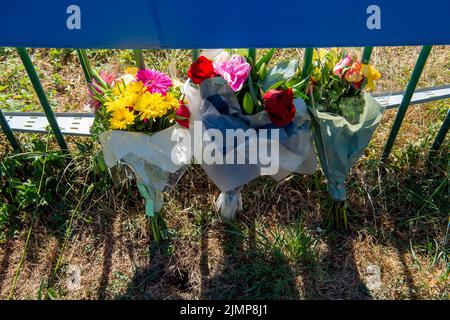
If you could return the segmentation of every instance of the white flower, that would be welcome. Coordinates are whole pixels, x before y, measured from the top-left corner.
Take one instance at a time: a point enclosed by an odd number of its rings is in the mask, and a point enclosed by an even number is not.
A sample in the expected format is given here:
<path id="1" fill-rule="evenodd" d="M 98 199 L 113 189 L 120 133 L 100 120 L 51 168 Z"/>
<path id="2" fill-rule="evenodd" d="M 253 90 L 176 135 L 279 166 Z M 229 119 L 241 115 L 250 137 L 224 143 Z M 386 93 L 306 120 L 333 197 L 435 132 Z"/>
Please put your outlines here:
<path id="1" fill-rule="evenodd" d="M 127 85 L 133 81 L 137 80 L 136 79 L 133 75 L 129 74 L 124 74 L 123 76 L 119 77 L 116 81 L 116 83 L 122 83 L 122 81 Z"/>
<path id="2" fill-rule="evenodd" d="M 210 60 L 211 60 L 215 62 L 227 62 L 230 58 L 230 54 L 226 51 L 222 49 L 207 49 L 202 51 L 202 55 Z"/>

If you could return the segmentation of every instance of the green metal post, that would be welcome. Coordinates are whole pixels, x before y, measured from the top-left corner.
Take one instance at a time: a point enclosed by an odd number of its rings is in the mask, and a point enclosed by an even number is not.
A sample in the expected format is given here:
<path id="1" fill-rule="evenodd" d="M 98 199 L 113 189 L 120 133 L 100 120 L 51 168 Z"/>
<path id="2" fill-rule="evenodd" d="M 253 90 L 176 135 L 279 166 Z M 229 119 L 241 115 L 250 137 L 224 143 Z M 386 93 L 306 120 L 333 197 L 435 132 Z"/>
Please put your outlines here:
<path id="1" fill-rule="evenodd" d="M 145 66 L 145 62 L 143 53 L 141 49 L 133 49 L 134 53 L 136 65 L 141 70 L 146 68 Z"/>
<path id="2" fill-rule="evenodd" d="M 305 48 L 304 59 L 304 63 L 302 73 L 302 77 L 303 79 L 307 77 L 308 75 L 308 70 L 312 62 L 313 56 L 313 48 Z"/>
<path id="3" fill-rule="evenodd" d="M 383 152 L 381 159 L 381 164 L 386 164 L 396 138 L 405 115 L 408 108 L 417 84 L 432 48 L 432 46 L 424 46 L 422 48 L 413 71 L 405 92 L 390 133 Z"/>
<path id="4" fill-rule="evenodd" d="M 14 151 L 18 152 L 22 151 L 19 143 L 15 137 L 1 109 L 0 110 L 0 125 L 7 138 L 14 150 Z"/>
<path id="5" fill-rule="evenodd" d="M 193 49 L 191 50 L 191 54 L 192 60 L 193 62 L 197 60 L 199 56 L 199 50 L 197 49 Z"/>
<path id="6" fill-rule="evenodd" d="M 448 110 L 447 114 L 439 131 L 434 141 L 430 150 L 430 156 L 432 156 L 440 147 L 445 138 L 445 137 L 449 130 L 450 126 L 450 110 Z"/>
<path id="7" fill-rule="evenodd" d="M 362 58 L 361 60 L 363 64 L 368 64 L 368 63 L 370 60 L 373 49 L 373 47 L 364 47 Z"/>
<path id="8" fill-rule="evenodd" d="M 92 75 L 91 66 L 86 54 L 85 50 L 81 49 L 77 49 L 77 54 L 85 76 L 86 81 L 89 83 L 93 82 L 92 81 Z"/>
<path id="9" fill-rule="evenodd" d="M 62 134 L 58 124 L 45 92 L 42 86 L 38 76 L 30 58 L 26 49 L 24 48 L 16 48 L 19 55 L 30 79 L 37 95 L 43 108 L 49 123 L 51 127 L 59 145 L 62 150 L 67 151 L 68 149 L 67 145 Z"/>

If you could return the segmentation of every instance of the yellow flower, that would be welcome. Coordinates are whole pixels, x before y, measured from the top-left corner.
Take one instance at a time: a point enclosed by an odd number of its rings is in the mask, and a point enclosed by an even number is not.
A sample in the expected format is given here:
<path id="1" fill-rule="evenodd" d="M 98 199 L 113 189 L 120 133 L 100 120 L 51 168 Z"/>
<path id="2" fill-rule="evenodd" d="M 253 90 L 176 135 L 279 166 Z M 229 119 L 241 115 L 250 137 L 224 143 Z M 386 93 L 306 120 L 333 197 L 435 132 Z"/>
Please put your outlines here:
<path id="1" fill-rule="evenodd" d="M 313 75 L 316 79 L 320 78 L 320 71 L 319 66 L 323 66 L 330 70 L 332 70 L 338 61 L 338 50 L 335 48 L 333 48 L 328 50 L 324 49 L 315 49 L 313 52 L 313 61 L 315 68 L 313 71 Z"/>
<path id="2" fill-rule="evenodd" d="M 107 112 L 113 112 L 116 110 L 126 108 L 126 107 L 133 108 L 140 95 L 144 93 L 146 89 L 141 82 L 132 82 L 127 85 L 125 85 L 119 81 L 113 89 L 113 95 L 115 96 L 105 103 Z"/>
<path id="3" fill-rule="evenodd" d="M 126 69 L 125 67 L 125 72 L 126 74 L 130 74 L 134 76 L 136 76 L 138 69 L 139 68 L 133 67 L 127 67 Z"/>
<path id="4" fill-rule="evenodd" d="M 366 90 L 371 91 L 375 90 L 375 81 L 381 78 L 381 73 L 372 66 L 368 64 L 362 64 L 362 72 L 363 76 L 367 78 Z"/>
<path id="5" fill-rule="evenodd" d="M 113 112 L 116 110 L 126 107 L 121 99 L 113 99 L 115 100 L 110 100 L 106 102 L 105 101 L 106 110 L 108 113 Z"/>
<path id="6" fill-rule="evenodd" d="M 120 95 L 124 92 L 126 88 L 126 84 L 125 84 L 121 81 L 116 81 L 112 91 L 115 96 L 119 96 Z"/>
<path id="7" fill-rule="evenodd" d="M 127 87 L 125 91 L 125 94 L 134 95 L 137 97 L 143 94 L 147 91 L 147 88 L 139 81 L 132 81 Z"/>
<path id="8" fill-rule="evenodd" d="M 327 56 L 327 60 L 326 65 L 327 69 L 332 70 L 339 60 L 338 54 L 338 50 L 335 48 L 333 48 L 329 50 Z"/>
<path id="9" fill-rule="evenodd" d="M 108 112 L 113 112 L 117 110 L 126 108 L 127 107 L 133 107 L 136 101 L 138 96 L 135 94 L 133 94 L 126 93 L 119 96 L 113 100 L 107 101 L 105 104 L 107 113 Z"/>
<path id="10" fill-rule="evenodd" d="M 313 52 L 313 60 L 316 61 L 323 61 L 327 53 L 328 52 L 324 49 L 315 49 Z"/>
<path id="11" fill-rule="evenodd" d="M 130 125 L 134 124 L 135 120 L 133 111 L 131 111 L 127 108 L 121 108 L 116 110 L 112 113 L 112 117 L 110 119 L 110 125 L 111 129 L 115 129 L 126 130 L 127 126 Z"/>
<path id="12" fill-rule="evenodd" d="M 314 67 L 312 74 L 312 79 L 317 82 L 318 81 L 320 81 L 321 77 L 321 69 L 320 71 L 319 67 Z"/>
<path id="13" fill-rule="evenodd" d="M 144 94 L 140 95 L 136 102 L 134 109 L 139 112 L 140 118 L 142 120 L 146 119 L 150 119 L 164 116 L 172 107 L 168 102 L 165 97 L 158 93 L 154 93 L 152 94 L 147 91 Z"/>
<path id="14" fill-rule="evenodd" d="M 321 71 L 319 67 L 323 60 L 326 55 L 326 51 L 323 49 L 314 49 L 313 52 L 313 59 L 312 57 L 313 64 L 312 77 L 314 81 L 319 81 L 321 77 Z"/>
<path id="15" fill-rule="evenodd" d="M 172 108 L 178 108 L 179 104 L 179 100 L 171 93 L 167 93 L 165 97 L 164 98 L 167 104 Z"/>

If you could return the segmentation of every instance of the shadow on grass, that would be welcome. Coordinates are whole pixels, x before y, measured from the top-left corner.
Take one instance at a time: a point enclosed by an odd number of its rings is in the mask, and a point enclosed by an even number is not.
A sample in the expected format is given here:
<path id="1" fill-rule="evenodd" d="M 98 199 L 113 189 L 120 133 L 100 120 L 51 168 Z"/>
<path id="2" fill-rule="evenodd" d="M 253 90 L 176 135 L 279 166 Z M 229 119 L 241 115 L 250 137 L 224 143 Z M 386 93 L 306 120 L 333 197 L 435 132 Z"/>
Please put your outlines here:
<path id="1" fill-rule="evenodd" d="M 168 276 L 167 276 L 170 259 L 170 256 L 167 251 L 170 242 L 166 241 L 158 245 L 151 244 L 149 248 L 149 260 L 147 266 L 136 270 L 132 278 L 129 282 L 124 294 L 116 295 L 113 299 L 126 300 L 148 300 L 161 299 L 161 296 L 171 299 L 180 299 L 182 298 L 172 292 L 164 294 L 164 288 L 160 289 L 161 285 L 160 282 L 164 277 L 163 281 L 167 281 Z M 169 282 L 182 290 L 185 289 L 188 281 L 187 274 L 178 274 L 178 278 L 169 280 Z"/>
<path id="2" fill-rule="evenodd" d="M 353 240 L 351 236 L 343 236 L 335 233 L 331 233 L 324 238 L 327 245 L 327 250 L 316 267 L 303 269 L 301 273 L 303 280 L 302 286 L 303 290 L 303 298 L 311 300 L 318 299 L 336 299 L 369 300 L 373 299 L 372 295 L 364 282 L 361 278 L 355 259 L 352 246 Z"/>
<path id="3" fill-rule="evenodd" d="M 247 220 L 244 225 L 239 227 L 235 224 L 218 223 L 221 230 L 220 241 L 223 251 L 223 264 L 219 267 L 220 271 L 211 275 L 209 264 L 209 243 L 206 213 L 202 222 L 202 232 L 199 239 L 199 262 L 200 281 L 198 289 L 198 299 L 240 299 L 244 300 L 255 299 L 299 299 L 299 293 L 296 286 L 296 273 L 283 253 L 266 241 L 261 240 L 257 233 L 254 220 Z M 148 264 L 143 268 L 136 270 L 124 294 L 114 297 L 118 299 L 184 299 L 181 295 L 193 293 L 197 295 L 190 281 L 191 272 L 194 271 L 178 265 L 175 256 L 169 252 L 170 241 L 156 246 L 151 246 Z"/>
<path id="4" fill-rule="evenodd" d="M 313 210 L 307 210 L 296 204 L 287 213 L 280 210 L 281 217 L 271 217 L 275 224 L 265 225 L 263 219 L 250 208 L 240 214 L 236 222 L 228 224 L 211 223 L 207 214 L 201 209 L 201 231 L 198 238 L 189 239 L 192 250 L 181 253 L 195 255 L 192 259 L 198 261 L 195 266 L 179 262 L 169 249 L 173 241 L 150 247 L 148 264 L 143 268 L 136 270 L 125 293 L 115 297 L 119 299 L 181 299 L 185 297 L 197 297 L 201 299 L 356 299 L 366 300 L 375 298 L 361 277 L 365 270 L 359 270 L 361 262 L 356 260 L 354 245 L 363 235 L 373 235 L 378 243 L 384 243 L 398 252 L 408 293 L 408 298 L 421 298 L 417 293 L 420 288 L 414 282 L 414 269 L 405 257 L 410 251 L 410 241 L 423 245 L 427 234 L 437 238 L 440 229 L 430 228 L 429 222 L 435 220 L 434 227 L 447 218 L 441 211 L 448 207 L 443 199 L 433 201 L 434 197 L 444 197 L 445 187 L 433 195 L 443 179 L 439 174 L 433 183 L 431 176 L 407 174 L 400 179 L 394 176 L 381 182 L 382 193 L 378 194 L 376 183 L 378 178 L 366 181 L 371 187 L 368 194 L 374 201 L 371 210 L 365 208 L 364 195 L 355 190 L 355 180 L 349 182 L 350 203 L 360 211 L 352 214 L 352 230 L 345 235 L 333 232 L 323 233 L 317 229 L 322 219 L 311 218 Z M 291 235 L 287 244 L 281 244 L 271 237 L 264 238 L 264 233 L 272 230 L 274 226 L 283 230 L 290 228 L 297 218 L 302 218 L 303 212 L 308 212 L 307 227 L 324 247 L 313 263 L 294 259 L 286 251 L 291 244 L 295 245 L 301 233 Z M 302 190 L 293 201 L 306 201 L 311 193 L 317 211 L 319 198 L 326 196 L 325 184 L 324 180 L 316 190 Z M 210 268 L 210 260 L 217 260 L 217 253 L 210 248 L 212 229 L 217 234 L 223 255 L 218 271 Z M 381 213 L 392 219 L 392 227 L 388 230 L 382 228 Z M 289 197 L 287 191 L 297 188 L 293 178 L 279 193 Z M 198 271 L 200 275 L 198 288 L 191 278 Z M 417 230 L 411 224 L 411 218 L 419 221 Z M 273 206 L 274 200 L 264 199 Z M 268 208 L 263 208 L 262 213 L 267 212 Z M 376 260 L 366 262 L 378 264 Z M 324 217 L 323 211 L 319 216 Z M 407 214 L 414 211 L 414 215 Z"/>
<path id="5" fill-rule="evenodd" d="M 200 262 L 200 268 L 202 272 L 202 281 L 200 299 L 237 299 L 242 300 L 265 299 L 299 299 L 299 293 L 296 286 L 296 275 L 286 256 L 277 248 L 273 246 L 259 235 L 256 226 L 255 217 L 248 217 L 242 224 L 232 223 L 224 224 L 221 236 L 221 242 L 224 260 L 221 272 L 212 278 L 209 277 L 208 262 L 207 238 L 202 238 L 202 248 Z"/>
<path id="6" fill-rule="evenodd" d="M 103 259 L 103 264 L 99 287 L 97 293 L 97 299 L 104 300 L 107 296 L 107 292 L 106 292 L 112 267 L 112 258 L 115 247 L 115 242 L 113 226 L 114 224 L 114 219 L 109 216 L 108 217 L 104 217 L 105 221 L 104 225 L 105 225 L 108 230 L 106 230 L 104 239 Z"/>
<path id="7" fill-rule="evenodd" d="M 12 241 L 10 239 L 5 243 L 5 247 L 3 255 L 0 266 L 0 292 L 2 292 L 3 287 L 6 276 L 6 273 L 8 269 L 10 261 L 10 257 L 12 252 L 11 245 L 12 245 Z"/>
<path id="8" fill-rule="evenodd" d="M 450 205 L 448 189 L 449 183 L 448 176 L 448 148 L 443 147 L 432 161 L 424 159 L 422 153 L 411 144 L 393 154 L 385 167 L 381 167 L 377 161 L 364 163 L 363 169 L 368 175 L 363 183 L 367 184 L 367 197 L 372 202 L 370 210 L 361 210 L 361 214 L 356 217 L 355 228 L 359 233 L 373 236 L 379 244 L 393 249 L 396 253 L 402 270 L 398 276 L 403 277 L 406 288 L 405 292 L 399 291 L 399 298 L 416 299 L 424 299 L 424 294 L 419 292 L 423 289 L 422 284 L 416 282 L 418 278 L 416 274 L 421 267 L 419 261 L 415 261 L 415 251 L 421 251 L 422 258 L 428 257 L 428 268 L 432 268 L 439 262 L 436 257 L 440 257 L 444 263 L 447 258 L 445 251 L 445 229 L 448 224 Z M 369 212 L 374 211 L 371 218 Z M 444 252 L 441 256 L 438 252 Z"/>
<path id="9" fill-rule="evenodd" d="M 291 218 L 281 221 L 277 221 L 277 225 L 267 225 L 251 208 L 246 212 L 241 212 L 234 223 L 211 223 L 209 214 L 202 211 L 201 224 L 201 232 L 192 249 L 191 254 L 199 255 L 197 267 L 191 266 L 197 270 L 191 270 L 184 266 L 178 266 L 175 256 L 168 253 L 164 246 L 150 248 L 151 254 L 147 266 L 136 271 L 126 290 L 126 294 L 115 297 L 121 299 L 149 299 L 165 297 L 171 299 L 183 298 L 178 294 L 197 297 L 201 299 L 233 299 L 242 300 L 265 299 L 281 300 L 294 299 L 372 299 L 371 295 L 360 277 L 353 253 L 352 236 L 342 236 L 332 233 L 325 236 L 313 231 L 314 225 L 306 227 L 298 221 L 303 220 L 299 209 Z M 210 260 L 217 260 L 216 246 L 210 247 L 210 234 L 217 234 L 222 253 L 220 266 L 211 271 Z M 326 243 L 326 252 L 319 257 L 315 244 L 319 239 Z M 200 275 L 198 287 L 189 278 L 198 271 Z M 177 269 L 175 276 L 173 269 Z"/>
<path id="10" fill-rule="evenodd" d="M 392 233 L 384 240 L 397 250 L 408 288 L 408 299 L 423 299 L 419 293 L 421 289 L 421 284 L 417 283 L 413 272 L 419 261 L 415 261 L 416 252 L 420 252 L 422 257 L 428 257 L 428 267 L 433 267 L 440 262 L 437 258 L 442 251 L 441 262 L 448 263 L 447 256 L 448 248 L 445 248 L 445 229 L 448 225 L 450 210 L 450 199 L 448 191 L 449 182 L 448 177 L 448 148 L 444 147 L 433 161 L 427 161 L 425 167 L 419 170 L 411 168 L 403 178 L 393 182 L 391 178 L 383 181 L 387 201 L 396 202 L 391 195 L 397 193 L 402 202 L 399 207 L 393 212 L 391 216 L 394 227 Z M 411 257 L 413 263 L 407 261 L 407 254 Z"/>

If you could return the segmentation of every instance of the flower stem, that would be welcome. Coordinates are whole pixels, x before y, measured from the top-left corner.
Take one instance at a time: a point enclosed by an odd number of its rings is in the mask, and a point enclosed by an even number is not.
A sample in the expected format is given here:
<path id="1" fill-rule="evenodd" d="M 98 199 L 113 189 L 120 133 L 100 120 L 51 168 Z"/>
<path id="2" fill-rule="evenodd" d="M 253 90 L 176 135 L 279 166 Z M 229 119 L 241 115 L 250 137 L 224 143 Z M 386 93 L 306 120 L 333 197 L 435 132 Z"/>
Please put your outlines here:
<path id="1" fill-rule="evenodd" d="M 256 64 L 256 49 L 254 48 L 249 48 L 248 50 L 248 54 L 251 59 L 252 63 L 252 69 Z"/>
<path id="2" fill-rule="evenodd" d="M 197 49 L 192 49 L 191 52 L 192 62 L 194 62 L 198 59 L 199 55 L 199 50 Z"/>
<path id="3" fill-rule="evenodd" d="M 332 228 L 339 232 L 344 230 L 344 232 L 348 231 L 347 203 L 344 201 L 338 201 L 334 199 L 329 201 L 327 207 L 326 211 L 327 215 L 326 220 L 326 228 L 328 229 Z"/>
<path id="4" fill-rule="evenodd" d="M 163 218 L 159 213 L 155 213 L 154 217 L 150 217 L 150 224 L 152 235 L 153 238 L 155 242 L 159 244 L 163 241 L 167 240 L 167 227 L 165 222 Z"/>

